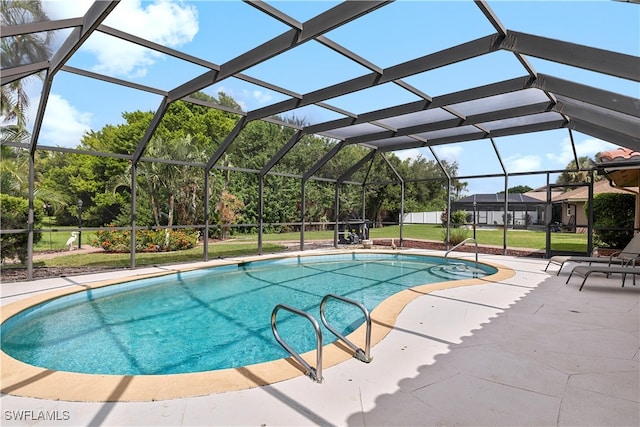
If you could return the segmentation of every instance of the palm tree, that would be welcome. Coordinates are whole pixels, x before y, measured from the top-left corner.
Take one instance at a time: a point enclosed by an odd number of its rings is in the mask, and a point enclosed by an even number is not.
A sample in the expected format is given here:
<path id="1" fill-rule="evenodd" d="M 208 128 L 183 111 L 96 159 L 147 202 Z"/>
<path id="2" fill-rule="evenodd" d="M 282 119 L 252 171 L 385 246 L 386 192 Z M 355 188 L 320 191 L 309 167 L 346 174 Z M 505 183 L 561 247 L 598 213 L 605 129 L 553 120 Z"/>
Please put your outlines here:
<path id="1" fill-rule="evenodd" d="M 590 181 L 590 174 L 589 170 L 592 169 L 595 163 L 594 160 L 587 156 L 583 156 L 578 158 L 579 167 L 576 166 L 575 160 L 572 160 L 566 167 L 564 172 L 557 178 L 556 183 L 559 184 L 585 183 Z M 595 174 L 594 178 L 596 181 L 603 178 Z"/>
<path id="2" fill-rule="evenodd" d="M 149 198 L 150 205 L 156 226 L 160 227 L 166 218 L 166 225 L 170 227 L 174 224 L 175 213 L 179 213 L 177 219 L 182 225 L 195 224 L 200 220 L 197 218 L 199 205 L 203 198 L 202 192 L 204 179 L 202 174 L 195 173 L 190 166 L 141 161 L 137 164 L 138 189 Z M 203 162 L 207 159 L 205 152 L 199 149 L 192 143 L 191 135 L 173 140 L 158 138 L 152 140 L 145 152 L 150 157 L 156 159 L 177 159 L 194 162 Z M 123 176 L 115 178 L 113 184 L 114 191 L 119 187 L 131 188 L 131 166 Z"/>
<path id="3" fill-rule="evenodd" d="M 18 197 L 28 198 L 29 189 L 29 157 L 26 150 L 2 146 L 0 150 L 0 193 Z M 41 200 L 57 211 L 67 205 L 63 194 L 57 191 L 39 184 L 42 182 L 42 174 L 38 171 L 35 172 L 35 181 L 34 198 Z M 36 150 L 36 162 L 41 159 L 42 153 Z"/>
<path id="4" fill-rule="evenodd" d="M 29 100 L 25 83 L 29 77 L 3 84 L 0 88 L 0 114 L 6 124 L 0 127 L 0 139 L 1 143 L 12 142 L 24 143 L 28 142 L 30 135 L 26 128 L 26 114 L 29 104 Z M 25 34 L 0 38 L 0 62 L 2 69 L 6 69 L 49 59 L 51 55 L 50 44 L 52 37 L 50 32 Z M 0 154 L 2 161 L 0 165 L 0 192 L 22 197 L 28 197 L 28 175 L 29 165 L 28 156 L 22 151 L 4 146 Z M 40 0 L 0 0 L 0 21 L 3 26 L 12 26 L 50 20 L 45 13 Z M 34 194 L 34 198 L 40 198 L 56 208 L 64 205 L 62 194 L 37 185 Z M 40 180 L 40 176 L 36 173 L 36 185 Z M 42 73 L 33 76 L 42 77 Z"/>
<path id="5" fill-rule="evenodd" d="M 24 34 L 12 37 L 4 37 L 0 39 L 0 60 L 2 69 L 10 68 L 27 64 L 48 60 L 51 56 L 50 43 L 53 35 L 49 32 L 37 33 Z M 26 92 L 24 83 L 26 79 L 20 79 L 0 86 L 0 113 L 6 121 L 17 120 L 17 127 L 22 130 L 25 126 L 25 113 L 29 105 L 29 98 Z M 39 0 L 0 0 L 0 21 L 3 26 L 11 26 L 49 20 Z"/>
<path id="6" fill-rule="evenodd" d="M 467 190 L 468 184 L 469 183 L 461 181 L 456 178 L 453 178 L 451 184 L 451 185 L 455 192 L 454 198 L 457 199 L 455 200 L 460 199 L 462 193 Z"/>

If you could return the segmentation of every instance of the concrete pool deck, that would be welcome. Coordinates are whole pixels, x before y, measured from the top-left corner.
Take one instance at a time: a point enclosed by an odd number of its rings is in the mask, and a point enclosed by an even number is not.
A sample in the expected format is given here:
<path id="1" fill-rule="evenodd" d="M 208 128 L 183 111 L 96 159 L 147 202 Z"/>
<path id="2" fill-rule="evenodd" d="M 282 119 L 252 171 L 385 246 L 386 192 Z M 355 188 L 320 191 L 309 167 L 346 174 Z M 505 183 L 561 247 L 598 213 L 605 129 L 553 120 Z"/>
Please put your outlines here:
<path id="1" fill-rule="evenodd" d="M 621 289 L 619 277 L 591 276 L 581 293 L 577 291 L 581 281 L 578 277 L 564 285 L 570 268 L 557 277 L 555 271 L 543 272 L 547 260 L 481 255 L 479 260 L 511 267 L 516 274 L 491 283 L 439 290 L 417 297 L 403 309 L 390 333 L 372 348 L 373 361 L 367 365 L 352 358 L 324 370 L 324 382 L 320 385 L 303 376 L 257 388 L 195 397 L 144 402 L 91 403 L 61 401 L 2 395 L 2 425 L 266 425 L 623 425 L 636 426 L 640 424 L 640 311 L 640 286 L 627 285 Z M 2 285 L 2 306 L 23 299 L 42 291 L 125 276 L 155 273 L 160 269 L 142 269 Z M 404 251 L 442 255 L 442 251 Z M 457 253 L 460 258 L 472 258 L 470 253 Z"/>

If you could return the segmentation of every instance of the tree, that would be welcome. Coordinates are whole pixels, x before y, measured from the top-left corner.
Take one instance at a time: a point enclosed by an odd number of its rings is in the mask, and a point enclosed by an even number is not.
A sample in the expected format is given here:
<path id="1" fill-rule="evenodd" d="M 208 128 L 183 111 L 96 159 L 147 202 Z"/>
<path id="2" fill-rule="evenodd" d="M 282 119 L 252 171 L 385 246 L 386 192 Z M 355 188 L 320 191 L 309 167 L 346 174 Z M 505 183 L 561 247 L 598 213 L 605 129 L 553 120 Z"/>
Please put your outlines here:
<path id="1" fill-rule="evenodd" d="M 139 226 L 189 225 L 202 223 L 204 208 L 204 173 L 202 165 L 210 158 L 219 142 L 228 134 L 235 124 L 236 117 L 225 112 L 180 101 L 171 104 L 146 149 L 142 159 L 137 165 L 138 192 L 136 202 L 136 221 Z M 116 158 L 65 154 L 53 156 L 42 168 L 46 176 L 46 183 L 51 188 L 64 189 L 69 206 L 75 206 L 77 199 L 84 201 L 83 218 L 87 225 L 98 226 L 112 223 L 123 226 L 130 224 L 131 196 L 131 165 L 127 161 Z M 153 112 L 134 111 L 122 113 L 126 123 L 119 125 L 107 125 L 100 130 L 87 132 L 83 137 L 78 148 L 85 150 L 130 155 L 137 147 L 153 117 Z M 75 221 L 76 215 L 72 207 L 60 215 L 60 219 L 68 223 Z M 221 193 L 221 186 L 216 187 L 214 181 L 211 189 L 217 194 Z M 203 94 L 198 96 L 209 102 L 213 97 Z M 148 161 L 143 158 L 158 158 L 159 162 Z M 185 164 L 168 163 L 176 160 Z M 189 162 L 201 165 L 190 167 Z"/>
<path id="2" fill-rule="evenodd" d="M 594 196 L 593 201 L 593 208 L 594 226 L 596 237 L 605 245 L 612 248 L 624 248 L 633 236 L 634 217 L 635 207 L 635 196 L 631 194 L 609 193 L 602 193 Z M 588 204 L 585 204 L 585 212 L 588 212 Z"/>
<path id="3" fill-rule="evenodd" d="M 52 39 L 52 32 L 45 32 L 25 34 L 13 37 L 1 37 L 0 42 L 0 61 L 3 69 L 47 60 L 51 57 L 50 43 Z M 16 80 L 0 87 L 0 113 L 6 121 L 16 120 L 19 129 L 23 129 L 25 125 L 25 113 L 29 104 L 29 99 L 25 89 L 25 79 Z M 49 20 L 44 11 L 41 2 L 36 0 L 0 0 L 0 17 L 2 26 L 18 25 Z"/>
<path id="4" fill-rule="evenodd" d="M 28 221 L 29 211 L 29 201 L 25 198 L 0 194 L 0 207 L 2 211 L 2 227 L 7 230 L 23 228 Z M 28 236 L 26 233 L 8 233 L 0 235 L 0 262 L 17 257 L 22 263 L 26 263 Z M 36 202 L 34 212 L 34 226 L 38 228 L 41 221 L 44 210 L 44 205 L 40 202 Z M 41 238 L 41 233 L 34 233 L 33 240 L 36 244 Z"/>
<path id="5" fill-rule="evenodd" d="M 243 129 L 214 166 L 209 175 L 209 194 L 204 194 L 204 166 L 237 123 L 238 115 L 183 101 L 176 101 L 170 105 L 137 164 L 136 224 L 141 227 L 202 224 L 204 220 L 204 201 L 208 199 L 211 207 L 212 223 L 226 224 L 225 235 L 236 220 L 255 225 L 259 219 L 258 172 L 294 137 L 295 129 L 269 122 L 251 121 Z M 68 208 L 59 217 L 71 225 L 77 219 L 74 208 L 79 198 L 83 200 L 83 222 L 91 226 L 110 224 L 125 226 L 130 223 L 132 166 L 128 161 L 117 158 L 54 153 L 41 164 L 47 187 L 63 191 Z M 366 215 L 379 223 L 397 222 L 401 204 L 401 187 L 394 170 L 406 179 L 405 192 L 406 205 L 427 210 L 444 209 L 447 199 L 446 177 L 438 163 L 421 158 L 402 161 L 392 153 L 385 153 L 388 163 L 379 154 L 349 177 L 349 181 L 366 183 L 365 190 Z M 263 222 L 275 232 L 282 229 L 278 224 L 301 221 L 301 177 L 336 145 L 336 140 L 305 134 L 270 170 L 276 173 L 263 176 Z M 313 175 L 327 180 L 308 180 L 305 184 L 305 221 L 322 224 L 335 220 L 334 181 L 371 152 L 369 148 L 349 143 Z M 84 135 L 78 149 L 128 155 L 135 151 L 153 117 L 153 112 L 123 112 L 124 124 L 107 126 Z M 340 220 L 351 220 L 362 216 L 362 186 L 346 184 L 340 187 Z M 219 101 L 205 94 L 198 93 L 192 96 L 202 101 L 239 108 L 232 99 L 221 93 Z M 458 164 L 442 162 L 449 176 L 455 177 Z M 251 232 L 256 228 L 247 228 L 240 231 Z M 384 184 L 398 181 L 398 186 Z"/>
<path id="6" fill-rule="evenodd" d="M 148 197 L 156 226 L 166 225 L 170 227 L 174 226 L 174 218 L 180 225 L 191 225 L 201 223 L 203 218 L 202 214 L 204 175 L 201 168 L 179 164 L 173 164 L 160 162 L 144 161 L 138 164 L 137 173 L 139 188 Z M 150 157 L 161 160 L 182 159 L 196 163 L 206 161 L 206 155 L 195 147 L 191 138 L 187 137 L 169 140 L 155 139 L 153 144 L 148 147 L 147 152 Z M 131 185 L 131 169 L 126 172 L 127 180 L 122 184 Z"/>
<path id="7" fill-rule="evenodd" d="M 446 206 L 447 198 L 446 179 L 439 164 L 434 161 L 430 161 L 421 156 L 412 160 L 406 160 L 402 166 L 402 173 L 409 182 L 405 185 L 405 207 L 406 211 L 432 211 L 443 210 Z M 455 174 L 456 166 L 443 162 L 444 167 Z"/>
<path id="8" fill-rule="evenodd" d="M 590 182 L 590 170 L 595 166 L 595 161 L 587 156 L 583 156 L 578 158 L 579 167 L 578 168 L 574 159 L 565 167 L 565 171 L 560 174 L 556 181 L 556 184 L 562 184 L 585 183 Z M 597 181 L 604 178 L 604 177 L 594 174 L 594 180 Z"/>
<path id="9" fill-rule="evenodd" d="M 3 143 L 15 142 L 25 144 L 29 142 L 30 134 L 24 127 L 20 127 L 16 124 L 7 124 L 0 127 L 0 142 Z"/>
<path id="10" fill-rule="evenodd" d="M 27 199 L 29 190 L 29 154 L 27 150 L 2 146 L 0 149 L 0 193 L 13 196 Z M 39 169 L 36 169 L 34 179 L 34 198 L 43 202 L 47 205 L 55 209 L 60 209 L 65 205 L 64 192 L 58 191 L 42 184 L 43 179 L 43 175 Z M 48 157 L 46 154 L 36 150 L 34 160 L 39 163 Z"/>
<path id="11" fill-rule="evenodd" d="M 0 193 L 16 197 L 20 199 L 5 198 L 5 206 L 3 206 L 3 228 L 25 228 L 29 218 L 21 213 L 22 204 L 15 200 L 27 200 L 29 189 L 29 168 L 30 154 L 23 150 L 2 146 L 0 154 Z M 5 123 L 0 130 L 0 142 L 12 142 L 25 143 L 31 136 L 26 129 L 26 112 L 29 105 L 29 98 L 25 88 L 25 82 L 34 76 L 42 79 L 42 73 L 37 73 L 0 86 L 0 115 Z M 0 38 L 0 62 L 3 69 L 25 65 L 48 60 L 51 56 L 50 43 L 52 39 L 52 32 L 46 32 L 24 34 L 17 36 Z M 0 23 L 4 26 L 20 25 L 50 20 L 45 14 L 40 1 L 32 0 L 0 0 Z M 42 200 L 46 201 L 47 205 L 62 206 L 64 202 L 61 194 L 40 185 L 42 177 L 36 170 L 34 198 L 37 206 L 43 206 Z M 8 242 L 11 238 L 3 238 L 3 259 L 9 247 L 14 248 L 21 261 L 26 254 L 26 242 Z M 38 220 L 42 214 L 36 207 L 34 220 Z M 34 240 L 37 241 L 40 237 L 39 233 L 34 233 Z M 43 156 L 36 152 L 34 161 Z M 13 208 L 19 210 L 14 213 Z M 25 221 L 18 224 L 18 220 Z M 16 235 L 19 240 L 21 235 Z M 24 249 L 21 243 L 25 243 Z"/>
<path id="12" fill-rule="evenodd" d="M 219 214 L 219 224 L 221 228 L 221 239 L 225 240 L 227 237 L 232 224 L 235 224 L 241 220 L 242 216 L 242 211 L 244 207 L 244 203 L 234 195 L 224 190 L 221 195 L 217 206 L 217 210 Z"/>
<path id="13" fill-rule="evenodd" d="M 455 199 L 459 199 L 461 198 L 461 194 L 465 192 L 467 187 L 468 187 L 468 183 L 467 182 L 463 182 L 456 179 L 453 179 L 451 185 L 454 190 L 455 191 L 454 196 Z"/>
<path id="14" fill-rule="evenodd" d="M 23 190 L 28 184 L 28 177 L 25 173 L 25 168 L 28 172 L 28 164 L 25 166 L 22 159 L 19 158 L 20 150 L 5 146 L 0 146 L 0 159 L 2 160 L 0 163 L 0 193 L 12 195 L 21 195 Z"/>
<path id="15" fill-rule="evenodd" d="M 392 166 L 405 180 L 405 211 L 418 211 L 445 210 L 447 203 L 447 180 L 442 167 L 454 178 L 457 174 L 457 164 L 444 161 L 440 164 L 420 156 L 414 159 L 406 159 L 402 161 L 392 153 L 386 155 Z M 401 185 L 382 185 L 367 186 L 367 215 L 378 224 L 385 222 L 397 222 L 400 214 L 401 196 Z M 397 182 L 397 177 L 384 162 L 378 162 L 372 167 L 368 182 Z M 452 178 L 452 185 L 457 185 L 460 192 L 468 184 Z"/>
<path id="16" fill-rule="evenodd" d="M 511 194 L 521 194 L 526 193 L 533 190 L 533 188 L 528 186 L 529 185 L 517 185 L 519 186 L 515 186 L 508 188 L 508 193 Z M 503 194 L 506 192 L 502 191 L 501 191 L 496 194 Z"/>

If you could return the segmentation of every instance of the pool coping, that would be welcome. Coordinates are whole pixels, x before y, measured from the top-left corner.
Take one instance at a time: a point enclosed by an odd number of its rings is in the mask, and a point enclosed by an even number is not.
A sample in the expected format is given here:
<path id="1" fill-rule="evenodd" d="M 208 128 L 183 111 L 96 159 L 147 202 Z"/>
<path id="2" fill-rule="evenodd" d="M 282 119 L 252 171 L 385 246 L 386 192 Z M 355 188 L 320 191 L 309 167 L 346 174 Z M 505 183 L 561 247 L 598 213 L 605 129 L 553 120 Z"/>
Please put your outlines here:
<path id="1" fill-rule="evenodd" d="M 1 385 L 0 392 L 16 396 L 56 400 L 87 402 L 124 402 L 164 400 L 191 397 L 249 389 L 283 381 L 305 375 L 304 369 L 292 357 L 242 367 L 203 372 L 161 375 L 99 375 L 57 371 L 26 364 L 0 351 Z M 1 307 L 1 323 L 25 309 L 37 304 L 66 295 L 125 282 L 212 267 L 248 262 L 311 256 L 362 253 L 404 254 L 442 258 L 442 255 L 418 251 L 378 250 L 364 249 L 334 250 L 311 251 L 307 254 L 301 254 L 256 256 L 212 261 L 161 272 L 123 278 L 105 280 L 89 284 L 74 285 L 23 299 Z M 496 268 L 496 273 L 482 278 L 466 279 L 422 285 L 404 290 L 386 299 L 371 312 L 372 323 L 371 344 L 372 349 L 392 330 L 398 317 L 406 305 L 419 297 L 434 291 L 459 287 L 499 282 L 514 276 L 516 271 L 508 267 L 490 262 L 481 261 L 486 265 Z M 323 346 L 323 370 L 353 358 L 351 350 L 339 341 Z M 365 324 L 347 337 L 358 346 L 364 348 Z M 301 355 L 312 367 L 315 363 L 316 350 Z M 375 360 L 375 351 L 372 355 Z"/>

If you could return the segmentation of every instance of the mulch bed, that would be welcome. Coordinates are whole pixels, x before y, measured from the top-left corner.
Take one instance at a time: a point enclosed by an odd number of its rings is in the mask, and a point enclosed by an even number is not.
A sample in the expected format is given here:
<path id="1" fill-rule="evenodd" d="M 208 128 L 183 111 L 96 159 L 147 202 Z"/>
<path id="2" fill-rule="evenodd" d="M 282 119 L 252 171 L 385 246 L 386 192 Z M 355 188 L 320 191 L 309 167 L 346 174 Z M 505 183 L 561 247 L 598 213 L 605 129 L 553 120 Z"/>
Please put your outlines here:
<path id="1" fill-rule="evenodd" d="M 103 272 L 110 270 L 114 270 L 119 268 L 99 267 L 34 267 L 33 272 L 33 279 L 40 279 L 71 276 L 85 274 Z M 8 282 L 27 281 L 27 272 L 26 268 L 2 268 L 0 276 L 2 282 Z"/>

